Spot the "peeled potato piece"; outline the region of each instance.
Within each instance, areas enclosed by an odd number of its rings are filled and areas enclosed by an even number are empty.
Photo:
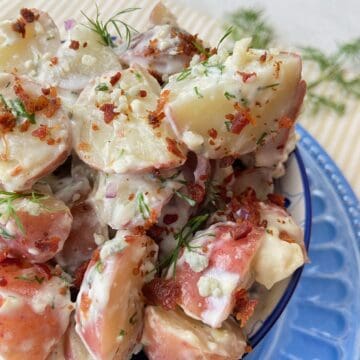
[[[114,239],[106,242],[101,248],[99,253],[95,254],[88,267],[78,295],[76,313],[76,330],[94,359],[126,359],[131,355],[140,339],[143,325],[143,302],[141,291],[146,276],[154,267],[153,262],[157,252],[157,246],[149,237],[142,235],[135,235],[128,232],[119,231]]]
[[[51,172],[65,161],[71,150],[71,139],[69,119],[62,110],[60,99],[56,96],[56,89],[41,89],[40,85],[24,77],[19,77],[5,73],[0,73],[0,80],[0,135],[0,182],[6,191],[21,191],[30,189],[35,181]]]
[[[1,282],[0,293],[0,358],[11,360],[32,359],[45,359],[55,345],[60,340],[68,325],[70,314],[73,309],[71,301],[68,283],[61,278],[61,271],[56,271],[47,265],[33,265],[20,260],[8,259],[0,263],[0,278]]]
[[[141,226],[148,227],[157,221],[163,207],[171,198],[176,190],[182,187],[182,182],[183,178],[180,173],[174,173],[172,178],[168,179],[150,174],[141,175],[133,174],[128,175],[124,174],[114,174],[108,175],[100,172],[97,186],[93,197],[93,201],[96,207],[97,212],[102,221],[110,225],[113,229],[134,228]]]
[[[160,307],[148,306],[145,310],[145,322],[142,342],[144,346],[144,350],[149,360],[166,360],[170,359],[175,360],[237,360],[241,358],[245,351],[246,343],[244,336],[238,324],[231,319],[224,321],[221,328],[214,329],[200,322],[186,316],[181,310],[167,311]]]
[[[247,287],[252,283],[251,272],[251,263],[260,245],[264,232],[263,228],[252,227],[249,223],[237,224],[230,221],[213,225],[207,229],[196,233],[190,243],[191,247],[185,249],[177,262],[176,273],[176,279],[181,287],[181,298],[179,304],[187,315],[200,320],[212,327],[219,328],[223,322],[231,314],[236,301],[236,291]],[[170,269],[169,276],[173,273]]]
[[[11,257],[21,258],[26,259],[31,262],[44,262],[49,260],[55,256],[63,247],[64,243],[70,232],[72,224],[72,216],[69,210],[63,202],[47,195],[40,194],[35,192],[23,194],[0,192],[0,213],[2,214],[0,218],[0,249]]]
[[[107,71],[121,70],[121,66],[116,55],[111,48],[102,44],[100,36],[86,27],[81,25],[76,25],[68,34],[68,40],[62,43],[55,55],[55,59],[49,59],[43,62],[39,70],[39,80],[44,83],[64,89],[74,91],[81,91],[87,84],[89,80]]]
[[[169,92],[169,97],[165,107],[165,112],[177,135],[192,151],[212,159],[222,158],[226,156],[239,156],[254,151],[269,134],[280,131],[284,117],[290,117],[293,122],[297,113],[293,108],[298,108],[304,95],[304,83],[301,79],[301,58],[294,54],[248,49],[249,39],[245,39],[236,43],[232,55],[228,57],[224,54],[214,55],[207,60],[171,77],[163,92]]]
[[[18,19],[10,20],[5,20],[0,23],[0,71],[13,72],[20,74],[28,74],[33,77],[37,76],[41,61],[46,59],[49,60],[55,53],[60,45],[60,37],[58,29],[52,19],[47,13],[34,9],[28,9],[22,8]]]
[[[162,107],[163,99],[158,99],[160,88],[155,79],[145,70],[135,67],[119,72],[112,72],[91,81],[81,94],[74,108],[73,126],[75,150],[81,159],[90,166],[108,173],[131,173],[142,172],[153,169],[168,168],[179,166],[186,160],[180,144],[174,138],[171,129],[162,123]]]

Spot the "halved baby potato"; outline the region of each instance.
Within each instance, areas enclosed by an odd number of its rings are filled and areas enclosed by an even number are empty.
[[[271,134],[279,131],[282,117],[292,117],[293,122],[297,113],[293,108],[298,108],[304,95],[304,83],[301,79],[301,60],[298,55],[271,51],[248,49],[250,39],[245,39],[236,43],[232,55],[227,57],[225,53],[218,54],[185,70],[181,73],[172,76],[162,92],[169,92],[168,100],[165,106],[165,112],[168,120],[172,125],[176,134],[192,151],[212,159],[222,158],[226,156],[238,156],[252,152]]]
[[[69,235],[72,224],[72,216],[69,210],[63,202],[51,196],[40,194],[35,192],[31,192],[23,194],[4,192],[0,192],[0,247],[8,256],[12,257],[25,259],[33,263],[39,263],[48,261],[56,255],[63,247],[65,241]]]
[[[175,172],[172,177],[167,178],[150,174],[139,175],[137,174],[108,174],[100,173],[98,179],[92,199],[96,207],[97,213],[101,220],[115,229],[143,227],[147,228],[157,221],[165,204],[169,201],[176,191],[183,186],[182,183],[183,177]]]
[[[0,73],[0,182],[4,189],[10,191],[21,191],[30,189],[38,179],[50,173],[66,159],[71,149],[71,142],[70,123],[67,115],[63,112],[60,99],[57,97],[56,88],[43,88],[38,84],[26,78],[6,73]]]
[[[38,80],[52,86],[57,86],[62,89],[71,91],[80,92],[92,78],[98,76],[107,71],[112,71],[121,70],[121,65],[116,55],[111,48],[102,44],[100,36],[83,25],[79,24],[69,31],[67,40],[60,45],[56,52],[55,57],[42,62],[39,68]]]
[[[13,72],[19,74],[28,74],[33,77],[37,77],[40,64],[42,60],[48,60],[52,58],[60,45],[60,35],[57,27],[52,19],[47,13],[34,9],[28,9],[24,8],[20,10],[20,15],[17,19],[11,20],[5,20],[0,23],[0,71]]]
[[[61,278],[62,274],[60,269],[54,269],[45,264],[33,265],[24,261],[15,259],[8,259],[0,263],[0,358],[12,360],[31,359],[45,359],[66,331],[73,306],[70,300],[69,284]]]
[[[254,227],[248,222],[239,224],[232,222],[225,222],[212,225],[208,229],[197,232],[189,243],[189,247],[185,248],[177,263],[175,275],[177,282],[181,288],[181,298],[178,302],[186,314],[205,323],[214,328],[219,328],[232,312],[236,302],[236,292],[241,289],[246,289],[253,281],[251,271],[251,263],[260,246],[265,230],[259,227]],[[168,277],[173,275],[173,269],[169,269]]]
[[[138,235],[123,231],[119,231],[114,239],[107,241],[93,257],[88,267],[78,295],[76,313],[76,330],[94,359],[126,359],[132,354],[136,345],[140,341],[143,323],[143,310],[144,304],[141,292],[145,279],[154,268],[153,263],[157,253],[157,246],[148,236]]]
[[[224,321],[221,328],[215,329],[188,317],[180,310],[166,311],[160,307],[148,306],[145,310],[144,330],[142,340],[144,346],[144,350],[149,360],[166,360],[170,359],[175,360],[237,360],[241,358],[246,349],[246,342],[243,334],[239,326],[234,320],[230,319]]]
[[[185,157],[182,146],[175,139],[171,130],[162,120],[164,116],[162,109],[165,98],[159,98],[160,87],[154,78],[145,70],[139,67],[135,67],[120,71],[114,71],[91,81],[81,94],[73,109],[73,128],[74,146],[77,153],[82,160],[92,167],[107,173],[136,173],[155,169],[177,167],[185,161]]]

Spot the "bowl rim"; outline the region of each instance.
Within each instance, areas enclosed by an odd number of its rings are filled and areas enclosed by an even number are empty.
[[[285,309],[293,294],[297,286],[301,276],[304,266],[302,266],[294,272],[284,293],[275,307],[256,333],[250,337],[248,339],[249,344],[254,348],[269,332]],[[305,207],[304,242],[307,251],[309,248],[311,234],[312,214],[310,186],[304,163],[298,146],[297,145],[293,153],[295,156],[300,171],[301,179],[304,191]]]

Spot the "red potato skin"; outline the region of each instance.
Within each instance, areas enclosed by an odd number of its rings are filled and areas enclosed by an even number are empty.
[[[56,257],[57,262],[68,272],[72,273],[83,263],[91,258],[92,252],[98,247],[94,240],[94,234],[104,234],[104,226],[101,225],[98,219],[93,205],[90,202],[86,201],[73,205],[71,208],[71,212],[73,219],[71,230],[69,235],[65,242],[62,250]]]
[[[0,264],[0,277],[1,281],[0,294],[0,357],[10,360],[37,359],[45,359],[50,352],[53,346],[61,339],[66,327],[63,329],[61,317],[64,316],[63,310],[53,308],[50,304],[46,306],[42,313],[37,313],[30,304],[31,299],[49,282],[52,277],[51,273],[53,269],[46,265],[33,265],[27,262],[15,259],[7,259]],[[22,302],[16,310],[2,311],[1,307],[4,305],[4,300],[9,292],[14,295],[18,296]],[[64,287],[59,287],[57,291],[65,297],[68,297],[68,307],[65,311],[68,318],[72,309],[68,288],[63,283]],[[28,281],[20,279],[24,271],[30,271],[41,280],[41,284],[36,281]],[[32,346],[24,346],[28,342]],[[4,347],[8,350],[4,352]]]
[[[70,232],[72,221],[72,216],[68,208],[63,203],[53,199],[45,200],[44,207],[38,215],[33,215],[27,212],[21,210],[16,212],[19,219],[23,227],[23,231],[17,226],[13,219],[8,220],[13,222],[16,229],[14,235],[10,240],[0,235],[0,247],[11,257],[25,259],[33,263],[40,263],[48,261],[56,255],[62,248],[66,239]],[[51,207],[56,203],[56,208]]]
[[[258,228],[253,228],[249,234],[243,238],[237,239],[234,237],[227,241],[220,240],[221,234],[236,232],[236,226],[235,230],[224,224],[219,226],[215,233],[216,235],[214,247],[210,251],[209,264],[207,268],[199,273],[192,270],[188,263],[184,262],[177,266],[176,274],[176,278],[181,287],[181,299],[178,304],[182,307],[187,314],[191,314],[196,318],[202,318],[202,313],[210,308],[211,304],[209,303],[208,298],[200,295],[197,283],[202,275],[209,269],[219,269],[240,275],[243,283],[238,285],[239,288],[246,287],[250,276],[250,270],[251,262],[256,252],[260,245],[260,240],[265,230]],[[222,312],[221,320],[214,324],[209,325],[216,327],[221,326],[221,322],[228,318],[232,311],[236,301],[235,297],[236,288],[230,296],[229,304],[218,310]],[[205,319],[201,320],[206,323]]]

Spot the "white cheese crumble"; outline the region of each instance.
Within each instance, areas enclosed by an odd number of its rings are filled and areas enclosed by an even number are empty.
[[[184,259],[189,265],[191,269],[195,272],[200,272],[207,268],[209,263],[208,257],[204,254],[200,252],[195,251],[186,249],[184,253]]]
[[[81,59],[81,63],[86,66],[93,66],[97,61],[97,59],[93,56],[86,54],[84,55],[83,55]]]
[[[185,131],[183,135],[183,140],[190,150],[194,151],[198,151],[204,143],[204,139],[202,136],[191,131]]]

